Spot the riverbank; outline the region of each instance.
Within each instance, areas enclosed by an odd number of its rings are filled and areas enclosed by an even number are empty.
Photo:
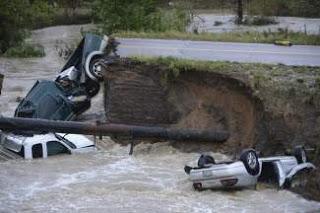
[[[294,146],[301,145],[314,149],[314,153],[309,153],[309,159],[319,167],[320,135],[320,121],[318,112],[320,111],[320,67],[299,67],[278,65],[250,64],[222,62],[203,62],[170,58],[134,58],[109,68],[112,74],[107,73],[105,83],[105,109],[108,121],[112,122],[153,125],[159,124],[172,126],[180,128],[189,128],[205,130],[222,130],[230,133],[230,138],[224,143],[177,143],[173,145],[186,152],[205,152],[209,150],[213,150],[234,156],[238,155],[240,150],[245,148],[254,147],[266,155],[277,155],[282,154],[288,149],[293,149]],[[310,198],[318,200],[320,196],[319,176],[312,175],[307,177],[312,187],[304,185],[299,189],[294,190]],[[147,116],[138,116],[142,113]]]

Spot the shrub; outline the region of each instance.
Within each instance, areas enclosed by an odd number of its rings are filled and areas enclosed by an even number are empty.
[[[41,57],[45,56],[45,54],[43,46],[39,45],[34,45],[23,43],[18,46],[12,47],[7,50],[4,54],[4,56],[9,57],[19,57],[23,58],[32,57]]]
[[[28,35],[27,30],[33,27],[42,23],[50,23],[51,19],[51,7],[49,6],[47,1],[41,0],[32,0],[34,1],[26,0],[0,0],[0,55],[7,51],[10,47],[17,46],[21,47],[24,38]]]
[[[29,14],[26,8],[28,8],[28,0],[1,0],[0,3],[0,54],[6,51],[10,47],[19,43],[22,42],[23,38],[25,37],[26,33],[24,29],[26,24],[30,22]]]
[[[189,20],[184,10],[177,8],[179,9],[175,9],[167,10],[159,9],[154,13],[150,15],[151,20],[148,26],[149,27],[143,30],[145,31],[163,32],[170,31],[175,31],[184,32],[189,22]]]
[[[243,24],[246,25],[251,25],[260,26],[274,24],[278,24],[278,23],[273,17],[259,16],[248,16],[244,19]]]
[[[111,34],[119,30],[134,30],[138,31],[143,29],[147,27],[150,19],[150,15],[155,11],[155,4],[153,0],[139,0],[135,1],[125,0],[120,1],[114,0],[96,0],[94,4],[92,9],[93,13],[94,21],[100,24],[101,29],[107,34]]]
[[[93,13],[94,20],[98,25],[101,31],[107,35],[115,33],[121,31],[137,31],[135,32],[148,31],[162,32],[170,30],[184,31],[188,23],[188,18],[186,14],[183,10],[178,8],[165,10],[157,8],[155,0],[136,0],[138,1],[124,0],[120,1],[114,0],[96,0],[92,9]]]
[[[254,0],[249,2],[248,9],[249,7],[248,12],[249,14],[266,16],[292,16],[313,17],[320,17],[320,1],[318,0],[289,0],[291,1],[285,0]]]
[[[29,8],[30,17],[31,17],[30,27],[33,28],[39,28],[51,25],[53,21],[54,17],[54,8],[47,3],[47,1],[39,0],[33,0],[33,1]]]

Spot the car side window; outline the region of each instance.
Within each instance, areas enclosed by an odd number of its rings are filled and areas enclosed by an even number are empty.
[[[33,158],[42,158],[43,156],[43,149],[42,144],[36,144],[32,146],[32,154]]]
[[[70,152],[68,148],[66,147],[61,143],[57,141],[51,141],[47,142],[47,148],[48,156],[54,155],[67,153],[69,154]]]

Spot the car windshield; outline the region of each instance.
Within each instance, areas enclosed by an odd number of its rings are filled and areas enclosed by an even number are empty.
[[[57,134],[54,135],[60,140],[64,142],[70,147],[73,149],[76,149],[77,148],[76,145],[65,138],[64,137],[64,136],[68,135],[66,133],[63,137],[59,135]]]

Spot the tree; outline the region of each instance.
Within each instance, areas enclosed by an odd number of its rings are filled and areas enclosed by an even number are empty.
[[[0,0],[0,54],[4,53],[7,49],[13,46],[17,46],[22,43],[27,34],[27,29],[32,29],[37,26],[43,22],[48,24],[51,20],[51,9],[48,4],[48,0]]]
[[[156,4],[154,0],[134,0],[136,1],[128,0],[97,0],[93,8],[93,14],[95,22],[100,23],[103,30],[105,34],[111,34],[117,31],[122,30],[127,30],[142,31],[150,26],[151,14],[155,12],[156,8]]]
[[[64,7],[66,16],[69,17],[74,17],[75,12],[78,7],[80,7],[82,0],[58,0],[58,4],[62,7]]]
[[[0,0],[0,54],[5,52],[9,47],[17,44],[22,41],[25,35],[25,29],[30,20],[29,12],[26,8],[30,5],[28,0]]]

